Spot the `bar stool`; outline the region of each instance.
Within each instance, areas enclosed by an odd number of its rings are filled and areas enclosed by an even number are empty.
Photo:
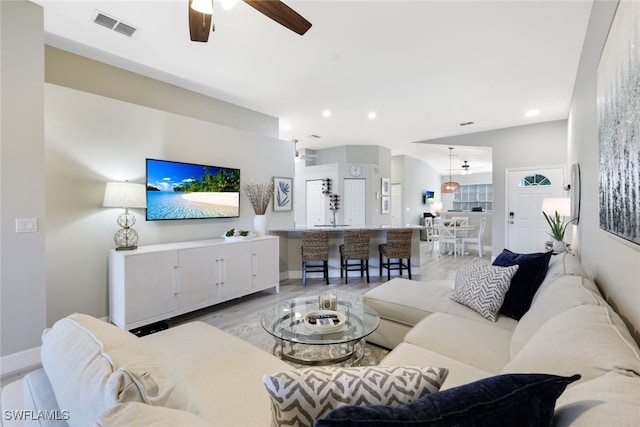
[[[383,267],[387,269],[388,280],[390,280],[391,270],[399,270],[399,275],[402,276],[402,269],[407,268],[409,279],[411,279],[411,264],[410,260],[411,256],[411,241],[413,230],[409,229],[391,229],[387,231],[387,243],[379,245],[379,250],[380,264],[379,271],[381,277],[382,275]],[[402,262],[406,258],[406,265]],[[392,259],[398,259],[394,263]],[[386,257],[386,263],[383,261]]]
[[[307,272],[322,272],[328,286],[329,283],[328,267],[329,249],[329,232],[316,230],[311,231],[302,231],[302,245],[301,249],[302,259],[302,284],[306,287],[306,278]],[[310,262],[322,264],[307,264]]]
[[[344,230],[344,243],[339,246],[341,270],[341,277],[345,277],[345,284],[348,284],[348,271],[360,271],[362,278],[366,270],[367,283],[370,283],[369,270],[369,260],[370,230]],[[350,260],[358,261],[358,263],[349,263]]]

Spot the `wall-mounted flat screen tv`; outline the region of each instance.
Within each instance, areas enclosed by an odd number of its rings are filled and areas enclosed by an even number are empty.
[[[240,205],[240,170],[234,168],[151,159],[146,159],[147,206],[146,213],[146,220],[165,220],[239,217]]]
[[[427,204],[426,203],[430,200],[428,199],[434,199],[435,195],[434,191],[432,191],[426,190],[423,196],[423,203]]]

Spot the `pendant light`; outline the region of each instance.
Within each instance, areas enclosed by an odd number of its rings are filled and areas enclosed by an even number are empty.
[[[449,181],[441,184],[441,193],[455,193],[459,191],[460,189],[460,184],[457,182],[452,181],[451,173],[452,161],[452,153],[453,147],[449,147],[450,166],[449,171]]]

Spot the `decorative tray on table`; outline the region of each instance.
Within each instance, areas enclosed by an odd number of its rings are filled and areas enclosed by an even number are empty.
[[[328,333],[335,332],[341,329],[345,323],[346,317],[341,313],[331,310],[317,310],[306,313],[303,320],[305,324],[309,329],[322,333]]]

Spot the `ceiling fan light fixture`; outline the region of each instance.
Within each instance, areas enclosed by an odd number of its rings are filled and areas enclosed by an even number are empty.
[[[213,0],[192,0],[191,4],[191,8],[196,11],[203,14],[212,15],[213,13]]]
[[[223,9],[225,10],[229,10],[236,6],[239,1],[240,0],[218,0],[222,6]]]
[[[470,166],[466,160],[465,160],[462,166],[462,170],[461,174],[464,175],[469,175],[473,172],[470,170]]]
[[[441,184],[441,193],[446,194],[456,193],[456,192],[460,191],[460,183],[452,181],[451,173],[452,157],[452,153],[453,147],[449,147],[450,166],[449,171],[449,181],[445,182]]]

